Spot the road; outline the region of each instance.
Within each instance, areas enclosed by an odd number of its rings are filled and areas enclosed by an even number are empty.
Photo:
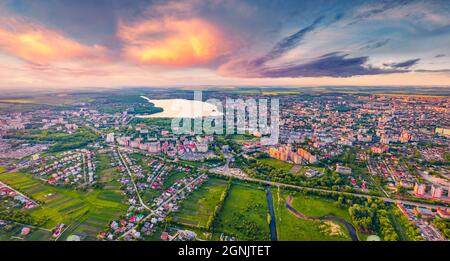
[[[133,185],[135,191],[138,197],[139,201],[142,206],[148,210],[151,210],[144,202],[141,197],[137,187],[134,180],[133,176],[127,164],[119,150],[117,150],[119,156],[121,160],[127,171],[128,175],[129,175]]]
[[[11,190],[15,192],[17,194],[21,196],[31,202],[36,206],[40,206],[39,205],[38,203],[27,196],[13,188],[6,184],[2,182],[0,182],[0,187],[6,187]]]
[[[349,192],[343,192],[326,189],[314,188],[295,185],[277,182],[258,179],[256,178],[236,176],[225,174],[220,174],[229,177],[233,177],[237,179],[260,183],[264,184],[268,184],[272,186],[279,186],[288,188],[301,189],[311,191],[331,193],[340,193],[346,195],[364,198],[369,198],[380,199],[386,202],[395,203],[400,203],[413,206],[421,207],[425,207],[429,208],[436,209],[444,206],[424,203],[415,202],[406,200],[398,200],[386,197],[374,196],[365,194],[361,194]]]
[[[198,179],[202,178],[206,178],[207,176],[208,175],[204,174],[198,177],[191,182],[187,184],[181,189],[179,190],[173,195],[165,201],[158,205],[155,209],[155,210],[151,210],[151,212],[145,217],[140,221],[140,223],[145,221],[154,215],[155,215],[156,210],[158,209],[162,206],[172,201],[178,194],[182,192],[188,187],[198,181]],[[124,237],[135,231],[138,225],[136,224],[133,228],[129,230],[125,233],[119,237],[119,239]]]
[[[371,198],[380,199],[386,202],[396,203],[400,203],[413,206],[421,207],[425,207],[435,209],[439,207],[444,207],[441,205],[436,205],[405,200],[399,200],[386,197],[375,196],[350,192],[343,192],[326,189],[314,188],[289,184],[277,182],[269,181],[248,177],[244,177],[231,175],[224,173],[219,174],[229,177],[233,177],[237,179],[245,180],[255,182],[272,185],[273,186],[279,186],[297,189],[302,189],[310,191],[325,192],[330,193],[334,192],[344,194],[342,195],[347,195],[365,198]],[[133,151],[137,151],[145,153],[147,152],[141,150],[131,149]],[[130,150],[130,148],[124,147],[123,148]],[[154,153],[150,155],[155,156]],[[205,168],[198,168],[203,170]]]

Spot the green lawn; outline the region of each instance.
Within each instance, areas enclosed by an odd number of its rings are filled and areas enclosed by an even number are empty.
[[[181,164],[193,167],[197,167],[197,168],[202,166],[203,164],[202,162],[198,161],[193,161],[183,160],[179,160],[178,163]]]
[[[333,222],[334,224],[339,226],[342,233],[342,236],[337,233],[330,233],[330,231],[325,228],[330,226],[318,220],[303,220],[293,215],[285,206],[286,199],[289,194],[283,191],[279,192],[273,189],[275,213],[276,212],[278,240],[286,241],[291,240],[313,240],[317,241],[326,240],[330,241],[341,240],[351,240],[348,232],[343,225]],[[292,204],[295,209],[301,213],[309,217],[332,216],[340,217],[350,221],[350,219],[347,208],[340,208],[335,205],[333,201],[316,197],[304,195],[299,193],[291,192],[294,198]]]
[[[234,134],[236,135],[231,135],[231,137],[230,138],[235,141],[241,141],[241,142],[257,140],[258,139],[254,136],[249,134]]]
[[[2,173],[6,171],[6,167],[2,166],[0,166],[0,173]]]
[[[64,223],[71,229],[85,233],[88,239],[94,239],[97,233],[105,227],[111,220],[116,218],[125,212],[126,206],[122,201],[122,196],[116,192],[105,190],[91,190],[87,192],[66,189],[45,184],[40,181],[33,178],[29,175],[20,173],[10,173],[0,175],[0,180],[27,195],[33,199],[41,202],[40,207],[26,211],[34,217],[45,217],[49,219],[43,226],[44,228],[51,229],[58,223]],[[65,240],[66,233],[60,239]]]
[[[234,236],[241,240],[269,240],[269,228],[267,219],[268,213],[266,195],[264,189],[257,187],[258,186],[242,183],[235,183],[231,185],[229,193],[214,225],[215,238],[216,240],[221,233]]]
[[[261,158],[263,159],[258,159],[258,161],[275,168],[278,169],[280,169],[286,172],[289,172],[294,165],[294,164],[286,162],[273,158]]]
[[[214,210],[217,205],[224,190],[226,189],[227,181],[225,180],[214,178],[210,178],[200,189],[196,191],[184,202],[182,204],[179,212],[176,213],[174,217],[174,221],[184,225],[205,228],[210,216],[214,214]]]
[[[186,173],[182,172],[174,171],[170,171],[165,179],[163,183],[163,189],[165,190],[169,188],[171,186],[177,181],[180,179],[181,179],[186,176]]]

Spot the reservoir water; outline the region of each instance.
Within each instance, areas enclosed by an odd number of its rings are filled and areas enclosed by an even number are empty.
[[[223,115],[218,109],[216,105],[209,103],[201,101],[190,100],[184,99],[169,99],[153,100],[141,95],[141,98],[146,99],[150,103],[154,104],[155,107],[163,108],[163,111],[161,112],[149,115],[139,115],[135,117],[142,118],[185,118],[208,117],[215,117]]]

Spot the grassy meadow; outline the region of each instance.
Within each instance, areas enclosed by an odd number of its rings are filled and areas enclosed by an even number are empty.
[[[175,222],[192,227],[192,226],[202,228],[206,227],[210,216],[213,215],[215,208],[219,202],[222,194],[225,189],[226,189],[227,181],[225,180],[214,178],[210,178],[201,188],[193,193],[186,201],[182,203],[179,211],[175,214],[174,219]]]

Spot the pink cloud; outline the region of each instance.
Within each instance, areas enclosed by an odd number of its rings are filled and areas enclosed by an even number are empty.
[[[12,17],[2,17],[0,20],[0,51],[28,62],[38,64],[49,64],[49,63],[75,59],[89,59],[94,60],[104,58],[105,48],[98,45],[88,46],[80,43],[70,38],[59,32],[47,28],[41,25],[32,23],[23,19]]]
[[[202,18],[177,19],[172,17],[165,17],[161,19],[145,20],[130,24],[120,23],[118,32],[118,36],[124,44],[124,57],[140,64],[150,64],[174,66],[187,66],[203,64],[210,62],[225,54],[230,50],[230,46],[218,27]]]

